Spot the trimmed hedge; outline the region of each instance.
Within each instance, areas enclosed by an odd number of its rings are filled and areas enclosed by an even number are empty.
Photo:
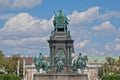
[[[102,77],[102,80],[120,80],[120,74],[116,74],[112,75],[106,75]]]
[[[21,80],[21,78],[15,75],[5,74],[4,75],[0,75],[0,80]]]

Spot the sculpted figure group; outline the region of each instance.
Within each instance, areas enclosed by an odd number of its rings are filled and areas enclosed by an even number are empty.
[[[63,73],[64,72],[63,69],[64,71],[63,67],[65,64],[65,56],[62,50],[59,50],[56,54],[55,59],[55,63],[57,67],[56,72],[59,73]]]
[[[85,67],[86,67],[86,63],[88,60],[87,56],[86,55],[84,56],[83,57],[81,53],[79,53],[79,55],[73,58],[71,68],[74,73],[79,73],[78,70],[79,68],[81,71],[82,74]],[[44,73],[48,73],[49,69],[48,71],[48,62],[44,60],[44,55],[43,57],[42,53],[40,53],[39,56],[33,57],[33,61],[35,65],[37,72],[40,72],[41,67],[42,68],[44,72]],[[62,55],[60,50],[57,54],[56,52],[55,60],[56,68],[56,72],[59,73],[64,73],[64,68],[63,68],[65,64],[65,55],[64,54]]]
[[[74,58],[73,57],[72,69],[74,73],[79,73],[78,70],[79,68],[81,71],[82,74],[85,67],[86,67],[86,63],[88,60],[87,55],[86,55],[82,57],[82,54],[80,52],[79,55]]]
[[[33,61],[35,65],[37,72],[40,72],[41,67],[45,73],[48,73],[48,62],[44,60],[44,57],[41,52],[37,58],[37,56],[35,57],[34,55],[33,60]]]

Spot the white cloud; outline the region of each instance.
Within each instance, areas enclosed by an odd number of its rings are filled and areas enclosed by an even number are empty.
[[[0,17],[1,20],[6,20],[11,18],[15,16],[17,14],[8,13],[10,14],[1,14]]]
[[[23,54],[24,52],[25,54],[32,53],[45,52],[46,54],[49,53],[47,40],[50,34],[53,29],[51,29],[53,25],[52,23],[53,17],[50,19],[37,19],[27,13],[20,13],[11,18],[8,17],[9,19],[5,24],[1,30],[0,28],[0,48],[4,50],[8,53],[8,52],[12,54],[21,53]],[[113,46],[111,45],[107,45],[104,47],[103,47],[104,43],[101,43],[102,41],[95,39],[97,38],[101,39],[103,37],[96,36],[92,34],[95,32],[100,32],[100,33],[104,31],[105,33],[103,34],[106,34],[106,32],[113,34],[112,32],[116,30],[115,26],[109,21],[106,21],[102,23],[99,25],[93,27],[91,31],[91,29],[90,27],[86,27],[86,25],[80,25],[83,24],[90,23],[96,20],[98,20],[99,12],[100,7],[95,7],[91,8],[82,12],[76,11],[75,11],[69,15],[68,16],[69,20],[70,18],[70,25],[68,25],[68,29],[70,29],[72,38],[75,40],[75,49],[79,50],[77,52],[77,54],[80,50],[81,52],[83,51],[86,53],[98,55],[103,55],[106,53],[103,51],[99,51],[99,46],[102,50],[101,46],[106,50],[108,51],[112,51],[109,49],[112,49],[114,53],[115,50],[119,50],[119,45],[114,44]],[[94,45],[93,39],[96,40]],[[3,48],[9,49],[7,51],[4,49]],[[84,40],[82,41],[78,42],[80,41],[78,40]],[[4,19],[6,18],[2,18],[0,19]],[[90,44],[92,45],[87,45]],[[107,36],[106,37],[107,39]],[[118,43],[118,40],[117,41]],[[111,41],[110,42],[111,44]]]
[[[118,38],[114,40],[116,41],[114,42],[120,42],[120,38]]]
[[[114,17],[116,18],[120,18],[120,11],[117,11],[113,10],[115,11],[110,11],[104,14],[99,16],[99,19],[105,20],[110,19]]]
[[[115,45],[115,50],[120,51],[120,43],[119,43]]]
[[[31,33],[37,33],[35,32],[40,33],[46,31],[48,31],[52,26],[52,21],[50,20],[44,20],[46,19],[41,20],[33,18],[30,14],[26,13],[19,13],[19,14],[9,19],[5,24],[3,28],[3,29],[0,30],[0,31],[8,33],[15,33],[13,34],[17,33],[15,34],[22,33],[26,33],[24,34],[28,33],[26,34]]]
[[[101,31],[104,32],[102,31],[112,32],[116,30],[116,29],[113,24],[112,25],[110,21],[106,21],[101,24],[93,27],[91,28],[95,31]]]
[[[109,51],[114,50],[114,45],[107,45],[109,44],[105,45],[105,50]]]
[[[120,51],[120,38],[116,38],[118,39],[115,39],[114,43],[115,41],[115,49],[116,51]]]
[[[105,53],[101,51],[101,52],[95,49],[91,49],[91,54],[94,55],[104,55]]]
[[[6,9],[18,9],[27,8],[31,8],[42,3],[42,0],[21,0],[23,1],[19,0],[0,0],[0,10],[2,11]]]
[[[80,48],[84,48],[89,42],[89,40],[84,40],[76,44],[76,47]]]
[[[14,53],[14,51],[21,52],[22,54],[24,53],[28,53],[26,52],[32,53],[32,51],[30,50],[36,51],[43,50],[43,52],[47,50],[44,49],[47,49],[46,44],[48,37],[51,31],[52,25],[52,17],[50,20],[44,19],[37,19],[30,15],[31,14],[25,13],[19,13],[19,14],[9,19],[5,24],[1,30],[0,28],[0,48],[2,46],[12,48]],[[17,51],[18,48],[20,49],[18,50],[22,50],[23,49],[24,51]],[[16,46],[17,48],[15,48]],[[31,46],[33,47],[30,47]],[[25,47],[25,50],[24,49]]]
[[[12,4],[12,8],[31,8],[36,5],[40,4],[42,1],[43,0],[22,0],[24,1],[18,0],[14,0]]]
[[[94,7],[92,8],[91,8],[83,12],[73,11],[72,14],[68,15],[68,17],[70,20],[70,24],[73,25],[80,24],[89,23],[96,19],[98,17],[99,13],[99,11],[100,7]]]
[[[10,3],[10,1],[8,0],[0,0],[0,11],[2,11],[9,7]]]

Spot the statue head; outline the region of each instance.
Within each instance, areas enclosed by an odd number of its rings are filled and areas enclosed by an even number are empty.
[[[43,53],[39,53],[39,56],[43,55],[41,54]]]
[[[81,54],[83,53],[79,53],[79,56],[83,55]]]
[[[63,16],[62,11],[63,10],[59,10],[59,16]]]

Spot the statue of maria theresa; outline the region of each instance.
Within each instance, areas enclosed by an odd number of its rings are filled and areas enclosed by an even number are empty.
[[[62,10],[59,10],[59,14],[57,14],[59,15],[55,14],[53,22],[55,28],[54,31],[67,31],[67,25],[69,24],[68,21],[69,21],[67,17],[63,15]]]

